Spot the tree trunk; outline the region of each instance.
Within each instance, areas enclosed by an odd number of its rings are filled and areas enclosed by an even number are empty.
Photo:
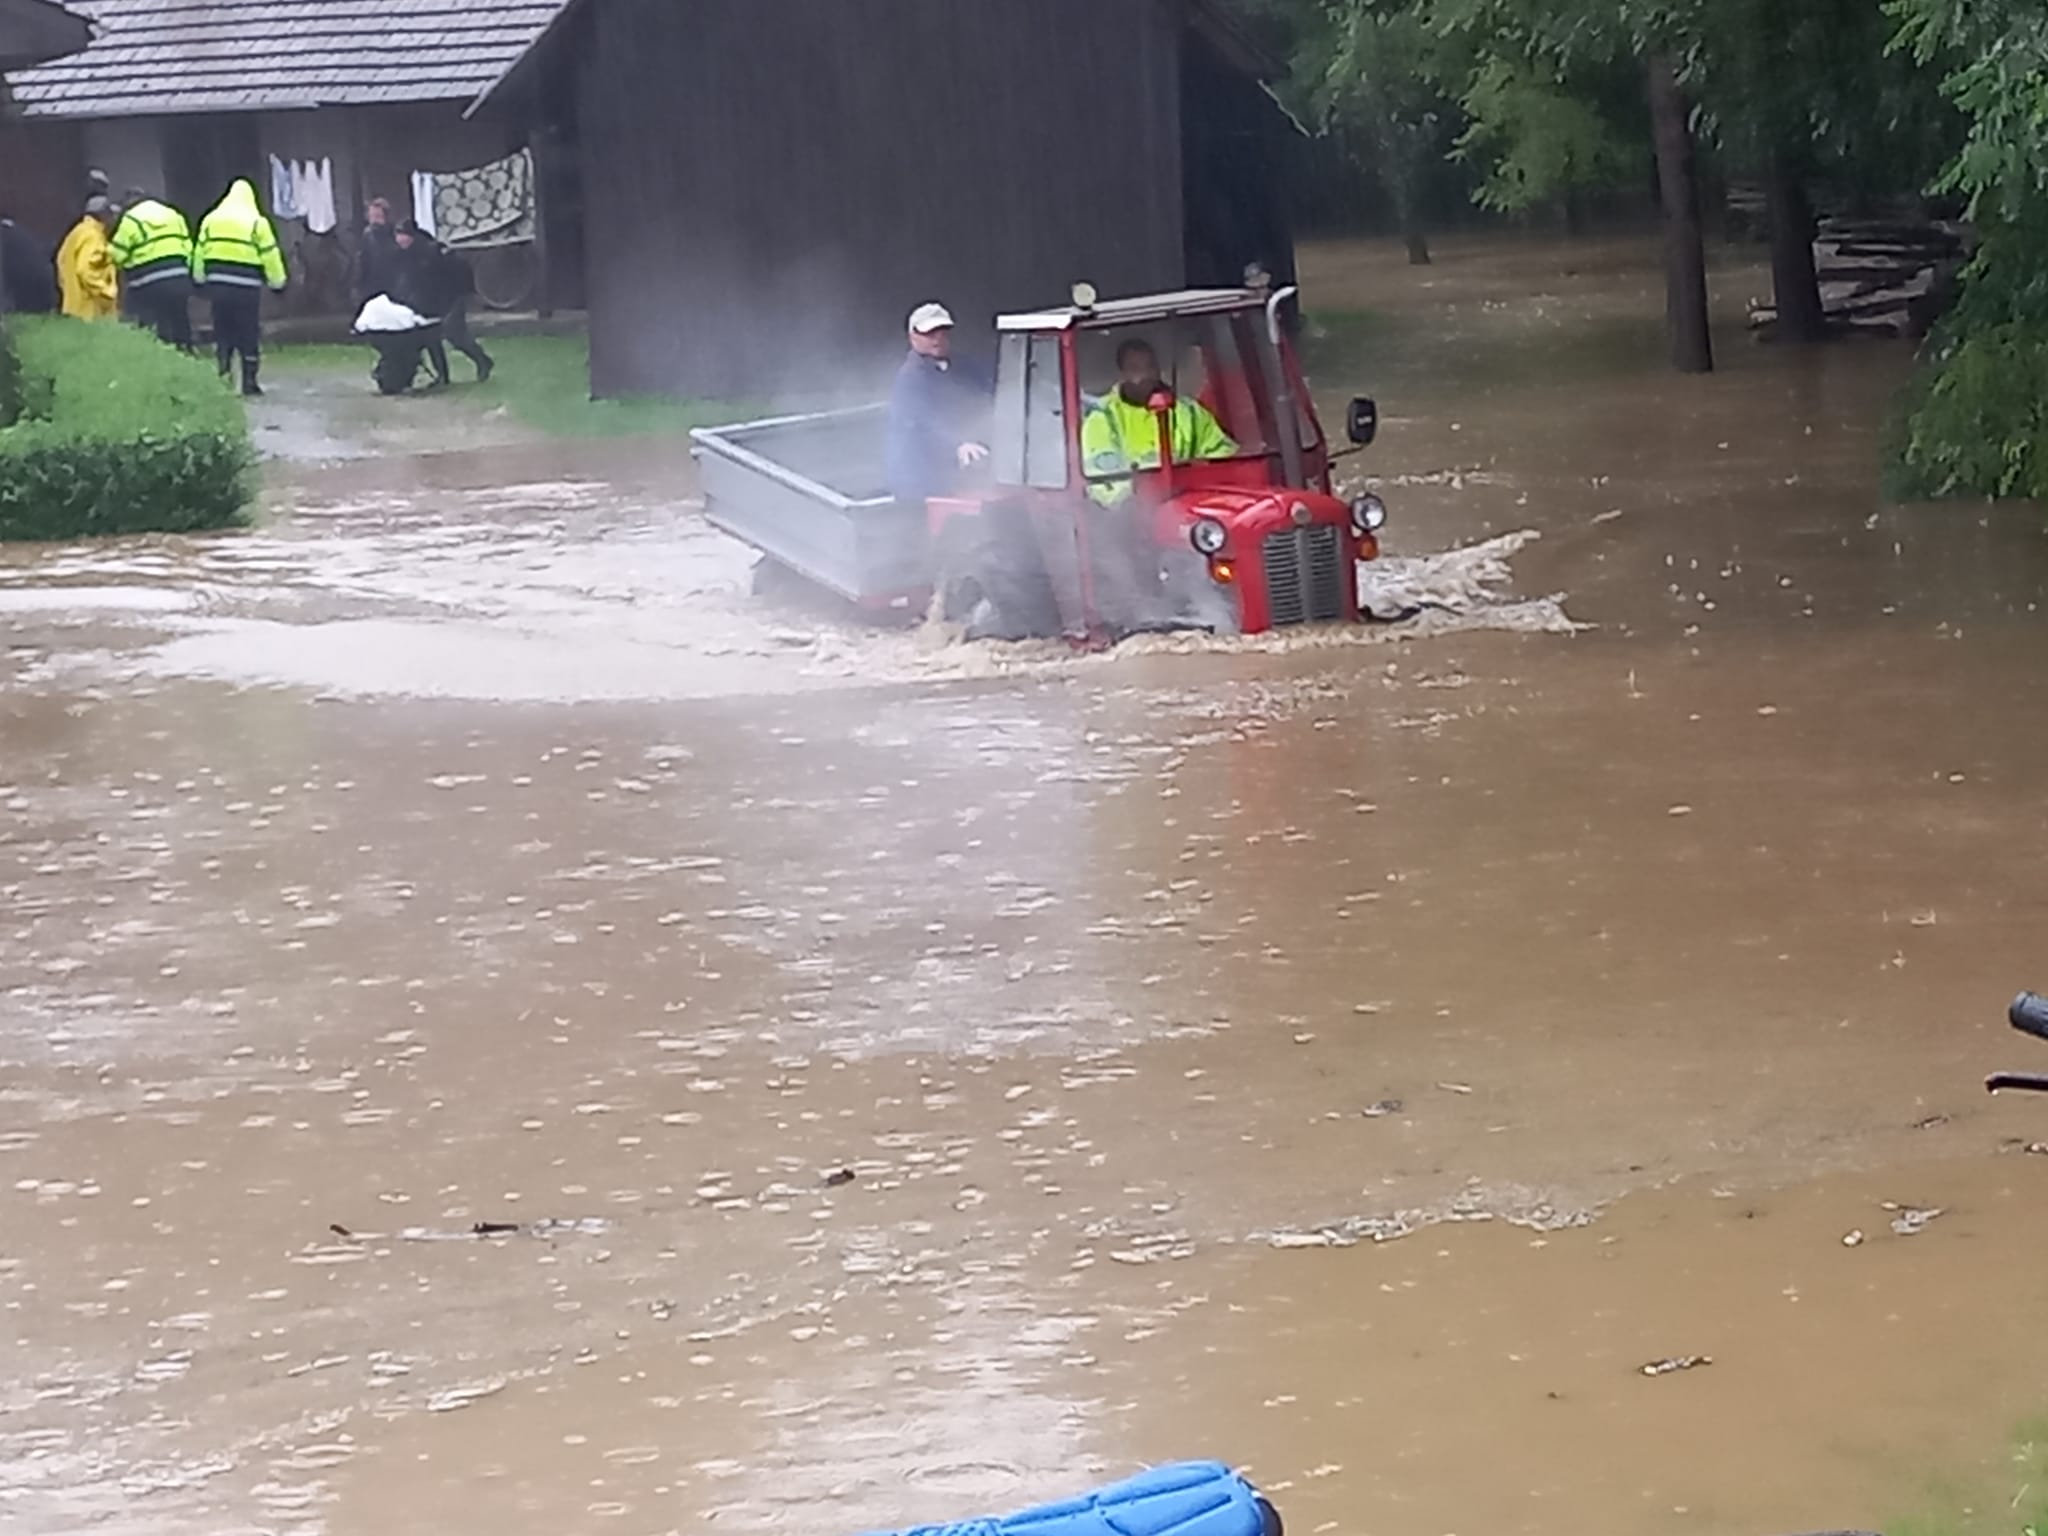
[[[1584,236],[1586,223],[1582,191],[1575,185],[1566,188],[1560,200],[1563,229],[1567,238],[1575,240]]]
[[[1664,215],[1668,328],[1673,364],[1680,372],[1709,373],[1714,365],[1708,309],[1704,240],[1695,148],[1689,105],[1670,55],[1653,54],[1645,61]]]
[[[1386,185],[1398,226],[1406,246],[1409,263],[1416,266],[1433,264],[1424,223],[1420,213],[1418,190],[1428,172],[1418,164],[1418,147],[1399,122],[1388,116],[1382,116],[1375,125],[1374,135]]]
[[[1827,327],[1814,256],[1815,222],[1803,180],[1792,157],[1781,150],[1773,154],[1767,173],[1767,193],[1778,338],[1797,343],[1814,343],[1826,339]]]

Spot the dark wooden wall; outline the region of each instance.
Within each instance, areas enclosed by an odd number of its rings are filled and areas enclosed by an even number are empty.
[[[602,396],[641,391],[781,399],[877,393],[902,345],[903,318],[916,303],[936,297],[955,309],[966,339],[982,340],[995,312],[1063,302],[1073,280],[1087,278],[1107,295],[1180,286],[1186,277],[1182,211],[1180,17],[1177,0],[593,0],[569,36],[587,209],[594,390]]]
[[[80,217],[85,193],[85,162],[78,125],[67,123],[39,123],[0,118],[0,216],[14,219],[51,243],[59,242]]]
[[[1281,107],[1254,77],[1225,58],[1207,38],[1191,30],[1182,60],[1184,195],[1188,281],[1196,287],[1233,286],[1242,282],[1248,265],[1261,264],[1280,286],[1295,279],[1293,230],[1288,203],[1288,168],[1306,145]]]

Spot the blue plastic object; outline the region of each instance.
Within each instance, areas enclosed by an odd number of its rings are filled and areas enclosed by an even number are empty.
[[[1160,1467],[1072,1500],[1043,1506],[1003,1518],[974,1520],[904,1532],[901,1536],[1267,1536],[1265,1512],[1253,1487],[1227,1466],[1213,1462],[1191,1462]]]

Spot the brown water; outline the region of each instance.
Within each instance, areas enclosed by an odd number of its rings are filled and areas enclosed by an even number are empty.
[[[1655,291],[1642,249],[1453,247],[1425,274],[1376,246],[1311,252],[1312,290],[1391,317],[1332,327],[1316,367],[1331,400],[1370,383],[1390,420],[1371,458],[1410,557],[1532,528],[1502,599],[1470,590],[1480,558],[1408,568],[1464,595],[1465,620],[1338,643],[1149,645],[1089,663],[863,630],[750,598],[745,557],[702,526],[680,454],[531,446],[279,468],[262,533],[0,555],[0,1339],[0,1530],[173,1533],[844,1531],[981,1513],[1064,1493],[1147,1460],[1210,1454],[1247,1464],[1304,1532],[1731,1531],[1878,1523],[1917,1505],[1940,1470],[2001,1488],[2007,1432],[2041,1403],[2048,1196],[2048,1107],[1986,1101],[1982,1072],[2028,1059],[1998,1015],[2038,960],[2043,730],[2030,707],[2046,561],[2034,515],[1879,506],[1877,424],[1907,358],[1880,346],[1791,354],[1727,338],[1720,376],[1681,381],[1656,367]],[[1585,629],[1567,638],[1513,604],[1554,592]],[[1895,1236],[1885,1203],[1945,1212],[1917,1236]],[[1649,1379],[1641,1364],[1694,1354],[1713,1364]],[[1730,312],[1760,276],[1719,273]]]

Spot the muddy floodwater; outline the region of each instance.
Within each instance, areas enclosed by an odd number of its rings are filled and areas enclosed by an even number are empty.
[[[1987,1100],[1982,1074],[2036,1063],[2001,1014],[2043,959],[2045,550],[2034,512],[1884,507],[1875,483],[1885,408],[1910,358],[1873,343],[1800,354],[1724,335],[1722,373],[1686,381],[1659,366],[1657,279],[1644,246],[1450,245],[1422,272],[1379,245],[1309,252],[1325,415],[1361,386],[1383,400],[1383,443],[1355,465],[1392,503],[1398,576],[1451,599],[1415,629],[1251,643],[1149,643],[1091,660],[862,628],[750,595],[748,557],[705,526],[677,444],[353,450],[322,426],[316,380],[265,406],[271,519],[244,536],[0,552],[0,1531],[168,1536],[640,1536],[713,1530],[825,1536],[1003,1511],[1162,1459],[1213,1455],[1245,1465],[1302,1533],[1751,1533],[1883,1524],[1922,1507],[1937,1479],[2007,1498],[2009,1434],[2047,1398],[2048,1104]],[[1729,316],[1768,278],[1738,264],[1715,274]]]

